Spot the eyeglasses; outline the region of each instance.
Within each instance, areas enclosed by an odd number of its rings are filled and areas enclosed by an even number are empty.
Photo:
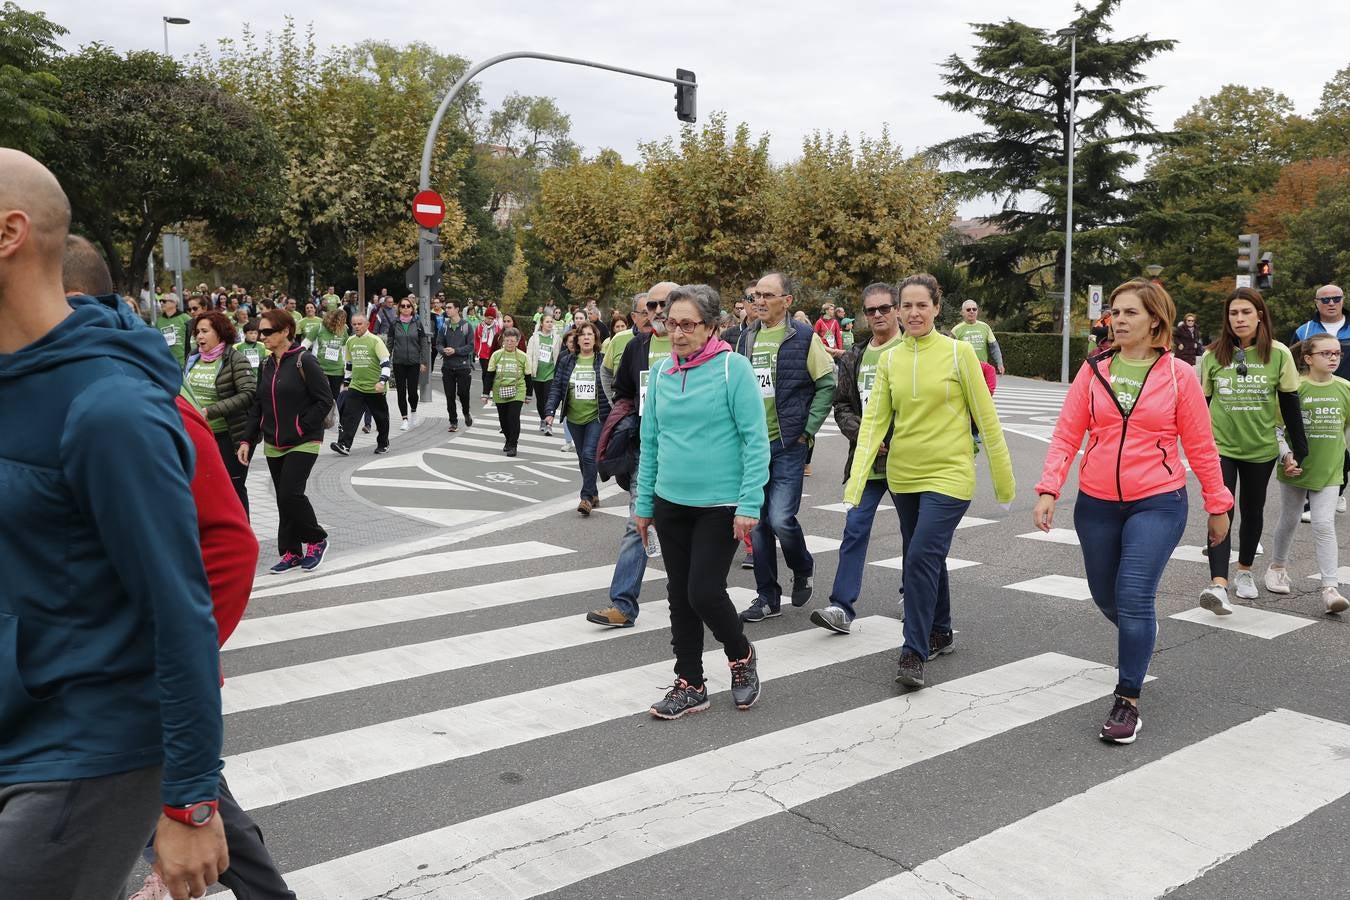
[[[259,336],[264,338],[269,337],[280,332],[282,329],[266,328],[260,328],[258,331]]]
[[[1248,373],[1248,369],[1246,365],[1246,352],[1244,348],[1238,347],[1236,351],[1234,359],[1237,364],[1236,370],[1239,377],[1246,377]]]
[[[1307,354],[1311,356],[1319,356],[1328,360],[1334,360],[1342,358],[1342,352],[1338,350],[1327,350],[1325,351],[1315,351]]]
[[[1317,299],[1320,304],[1330,304],[1344,301],[1344,295],[1328,295],[1330,296],[1318,297]]]
[[[872,307],[864,307],[864,314],[869,317],[886,315],[894,309],[894,304],[883,304]]]
[[[699,321],[672,321],[668,320],[667,325],[668,329],[676,329],[685,334],[690,334],[703,323]]]
[[[755,294],[748,292],[743,295],[743,300],[747,302],[752,302],[755,298]]]
[[[785,294],[759,292],[757,291],[752,294],[753,299],[758,300],[765,300],[778,298],[788,296]]]

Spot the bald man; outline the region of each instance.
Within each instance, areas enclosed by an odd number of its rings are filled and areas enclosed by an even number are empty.
[[[61,261],[70,220],[69,202],[52,174],[24,153],[0,148],[0,516],[7,537],[1,542],[0,641],[8,668],[0,680],[0,897],[117,898],[157,819],[156,866],[175,900],[201,895],[229,863],[216,810],[222,731],[215,627],[189,483],[195,460],[174,402],[182,377],[159,334],[141,324],[124,304],[106,304],[86,296],[65,297]]]

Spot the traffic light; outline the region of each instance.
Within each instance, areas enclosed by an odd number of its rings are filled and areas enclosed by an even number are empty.
[[[1273,276],[1272,253],[1268,251],[1262,255],[1257,265],[1255,281],[1255,285],[1258,290],[1267,291],[1271,289],[1273,284]]]
[[[1259,255],[1259,234],[1251,234],[1242,234],[1238,235],[1237,266],[1239,273],[1256,274]]]
[[[677,84],[675,95],[675,109],[678,119],[683,122],[692,123],[696,122],[696,85],[692,83],[697,81],[694,71],[676,68],[675,78],[692,84]]]

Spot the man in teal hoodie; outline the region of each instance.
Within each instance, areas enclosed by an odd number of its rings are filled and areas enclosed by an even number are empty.
[[[216,807],[222,734],[216,634],[189,484],[195,461],[174,403],[182,376],[162,337],[125,308],[64,294],[60,262],[71,213],[65,196],[52,174],[25,153],[0,148],[0,519],[6,524],[0,559],[7,580],[0,604],[0,897],[119,898],[139,850],[157,824],[156,866],[175,900],[201,895],[229,863]]]

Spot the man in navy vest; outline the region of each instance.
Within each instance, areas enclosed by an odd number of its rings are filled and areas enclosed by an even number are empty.
[[[811,327],[795,321],[787,314],[793,301],[791,280],[783,273],[771,272],[758,279],[753,295],[758,321],[741,335],[736,350],[750,358],[765,406],[771,452],[770,473],[759,523],[752,536],[757,598],[741,615],[742,621],[755,622],[781,615],[782,588],[778,584],[776,538],[793,573],[791,596],[793,606],[803,607],[812,595],[814,563],[796,516],[800,505],[807,448],[830,411],[836,381],[834,359]]]

